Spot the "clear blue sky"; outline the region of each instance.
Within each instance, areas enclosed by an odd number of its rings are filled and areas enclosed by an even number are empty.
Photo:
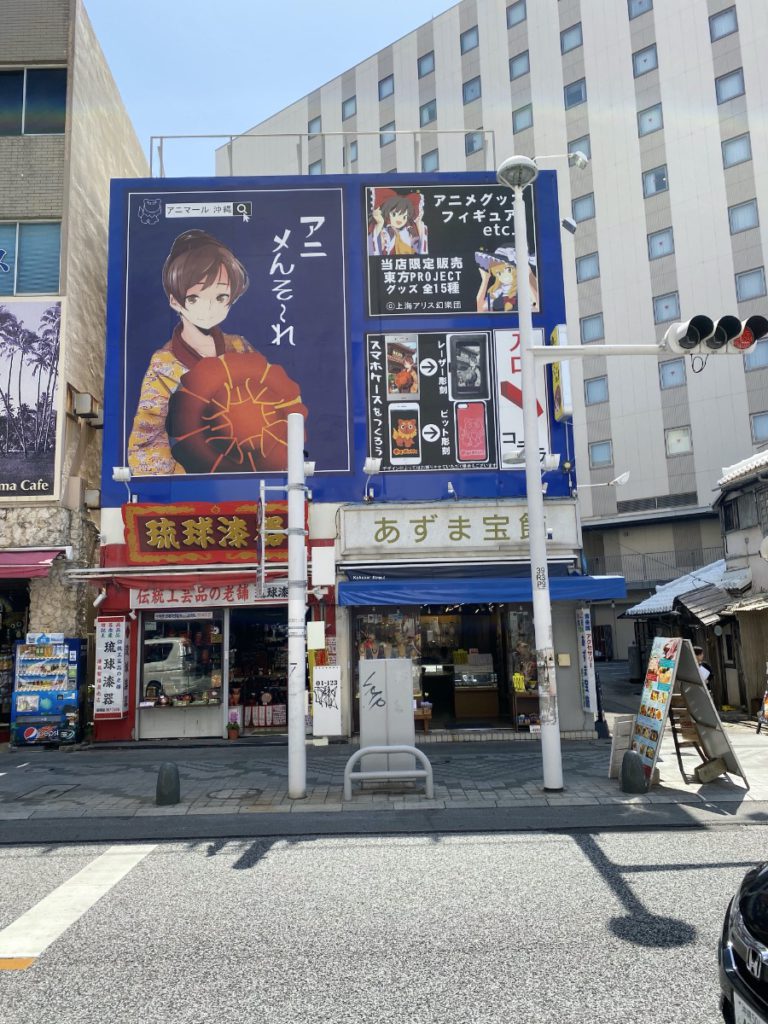
[[[380,6],[367,0],[295,0],[291,3],[270,0],[110,0],[85,0],[86,8],[144,150],[148,153],[150,135],[240,133],[454,5],[457,0],[388,0]],[[212,174],[214,141],[206,141],[188,147],[166,147],[166,174]]]

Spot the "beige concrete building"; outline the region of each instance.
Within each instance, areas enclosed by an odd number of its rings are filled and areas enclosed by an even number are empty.
[[[569,169],[562,158],[540,163],[559,170],[560,215],[573,217],[579,230],[563,236],[569,341],[594,346],[595,357],[573,364],[577,466],[588,569],[626,575],[631,605],[662,583],[722,555],[721,535],[711,505],[722,467],[744,458],[768,442],[768,341],[762,341],[748,357],[712,355],[707,362],[664,352],[657,357],[601,358],[600,344],[661,340],[670,322],[704,312],[712,315],[766,313],[765,247],[768,194],[768,87],[763,69],[768,27],[764,0],[464,0],[217,150],[218,174],[346,173],[491,170],[512,153],[543,156],[581,149],[592,158],[587,170]],[[618,607],[595,608],[596,644],[623,657],[634,633]],[[605,485],[627,469],[631,479],[621,488]]]
[[[0,731],[7,721],[10,644],[30,629],[86,638],[93,618],[93,591],[68,581],[66,570],[91,564],[98,555],[98,493],[101,455],[100,414],[103,389],[109,178],[146,174],[147,165],[81,0],[3,0],[0,38],[0,434]]]

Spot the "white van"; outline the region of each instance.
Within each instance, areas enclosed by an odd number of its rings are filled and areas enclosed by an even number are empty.
[[[205,678],[195,678],[194,668],[195,662],[192,645],[187,640],[177,637],[145,639],[144,644],[143,677],[143,693],[147,696],[147,687],[155,687],[157,697],[162,695],[173,697],[183,693],[206,689],[208,684]]]

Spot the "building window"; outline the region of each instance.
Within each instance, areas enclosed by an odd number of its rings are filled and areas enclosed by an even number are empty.
[[[630,20],[650,11],[653,7],[653,3],[652,0],[628,0],[628,11]]]
[[[308,121],[307,128],[307,135],[311,138],[317,135],[321,132],[321,116],[316,116]]]
[[[512,119],[513,127],[513,133],[517,134],[533,126],[533,113],[531,103],[524,106],[513,111]]]
[[[572,215],[577,224],[595,217],[595,209],[594,194],[592,193],[576,198],[572,202]]]
[[[653,298],[654,322],[657,324],[679,320],[680,313],[679,306],[679,298],[677,292],[673,292],[658,296]]]
[[[434,50],[429,52],[419,57],[417,62],[418,78],[422,78],[434,72],[435,66]]]
[[[674,241],[672,228],[670,227],[648,234],[647,239],[649,260],[654,260],[674,253]]]
[[[569,142],[567,148],[568,153],[581,152],[591,160],[592,156],[591,149],[591,142],[589,134]]]
[[[758,444],[768,441],[768,412],[754,414],[750,416],[751,427],[753,443]]]
[[[346,120],[356,115],[357,110],[356,105],[356,96],[354,95],[342,101],[342,121]]]
[[[357,162],[358,158],[358,144],[357,140],[352,140],[349,145],[349,157],[350,163]]]
[[[602,376],[585,380],[584,384],[585,388],[585,405],[591,405],[605,403],[609,401],[608,381],[607,376]]]
[[[635,78],[639,77],[657,68],[658,67],[657,50],[656,45],[654,44],[638,51],[633,54],[633,69]]]
[[[507,27],[510,28],[526,20],[527,15],[526,10],[526,0],[518,0],[506,8],[506,15]]]
[[[662,105],[659,103],[651,107],[645,109],[637,113],[638,135],[642,137],[659,130],[663,127],[663,122]]]
[[[560,32],[560,37],[561,53],[564,54],[583,45],[582,27],[580,22]]]
[[[311,175],[319,175],[323,173],[323,163],[322,159],[313,162],[309,164],[308,169],[308,173]]]
[[[0,136],[52,134],[63,134],[65,129],[67,80],[67,68],[29,68],[0,71]]]
[[[662,390],[671,389],[684,386],[686,382],[685,367],[685,362],[684,357],[660,362],[659,367],[660,386]]]
[[[744,94],[745,90],[743,72],[744,71],[740,68],[715,79],[715,85],[717,100],[717,104],[722,104],[732,99]]]
[[[724,532],[730,532],[739,529],[738,500],[731,500],[724,503],[723,508],[723,528]]]
[[[421,168],[422,172],[434,172],[439,170],[439,156],[438,149],[434,149],[423,154],[421,160]]]
[[[649,170],[643,173],[643,189],[644,197],[647,198],[667,190],[668,186],[667,169],[666,165],[663,165]]]
[[[666,456],[671,457],[679,455],[689,454],[692,450],[692,443],[691,430],[689,426],[671,428],[664,431]]]
[[[711,41],[716,41],[724,37],[737,31],[738,27],[735,7],[731,7],[713,15],[709,18],[710,34]]]
[[[598,313],[580,318],[580,335],[582,344],[588,344],[604,338],[604,322],[602,313]]]
[[[380,147],[383,147],[394,142],[396,138],[395,133],[395,120],[380,127]]]
[[[478,47],[479,41],[478,26],[473,27],[460,34],[460,52],[464,54]]]
[[[576,279],[580,283],[599,277],[599,258],[597,252],[585,255],[576,259]]]
[[[467,133],[465,136],[465,155],[468,156],[483,149],[484,145],[484,133],[481,129]]]
[[[462,88],[464,105],[471,103],[480,98],[481,94],[481,78],[478,76],[464,83]]]
[[[758,217],[758,212],[756,199],[751,200],[732,206],[728,209],[730,229],[731,234],[739,233],[754,228],[758,227],[759,222]]]
[[[751,160],[752,156],[751,149],[751,145],[749,133],[748,133],[725,140],[721,144],[723,159],[723,166],[726,168]]]
[[[382,100],[394,94],[394,75],[390,74],[378,82],[378,92],[379,100]]]
[[[509,72],[510,80],[514,80],[527,74],[530,72],[530,66],[529,51],[526,50],[509,59]]]
[[[60,222],[44,222],[10,223],[0,223],[0,295],[29,294],[57,294],[59,290],[60,246]]]
[[[437,117],[437,111],[436,98],[420,106],[420,124],[422,127],[435,121]]]
[[[589,463],[591,468],[601,468],[613,465],[612,441],[608,440],[589,444],[588,448],[589,454]]]
[[[741,302],[764,296],[766,295],[766,284],[764,268],[760,267],[755,269],[736,274],[735,276],[737,299]]]
[[[758,341],[744,356],[744,365],[746,371],[768,368],[768,338]]]
[[[585,79],[581,79],[569,84],[564,87],[564,101],[565,109],[570,109],[586,102],[587,95],[586,90],[586,83]]]

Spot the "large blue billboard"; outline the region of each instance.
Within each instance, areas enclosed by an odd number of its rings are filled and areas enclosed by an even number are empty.
[[[112,466],[130,466],[133,492],[143,501],[236,500],[255,494],[258,478],[276,485],[284,481],[287,416],[295,410],[306,415],[306,453],[317,464],[312,486],[315,501],[360,501],[364,493],[363,463],[368,455],[382,459],[377,495],[395,500],[445,498],[449,479],[460,498],[519,496],[526,489],[519,455],[523,445],[517,321],[517,277],[526,273],[534,299],[534,328],[541,343],[565,317],[555,172],[543,172],[527,195],[529,258],[519,260],[515,249],[513,195],[487,174],[408,176],[119,180],[112,183],[102,504],[119,506],[126,492],[112,481]],[[555,420],[543,370],[539,373],[540,450],[571,455],[570,425]],[[547,477],[552,496],[568,493],[567,477],[558,473]]]

